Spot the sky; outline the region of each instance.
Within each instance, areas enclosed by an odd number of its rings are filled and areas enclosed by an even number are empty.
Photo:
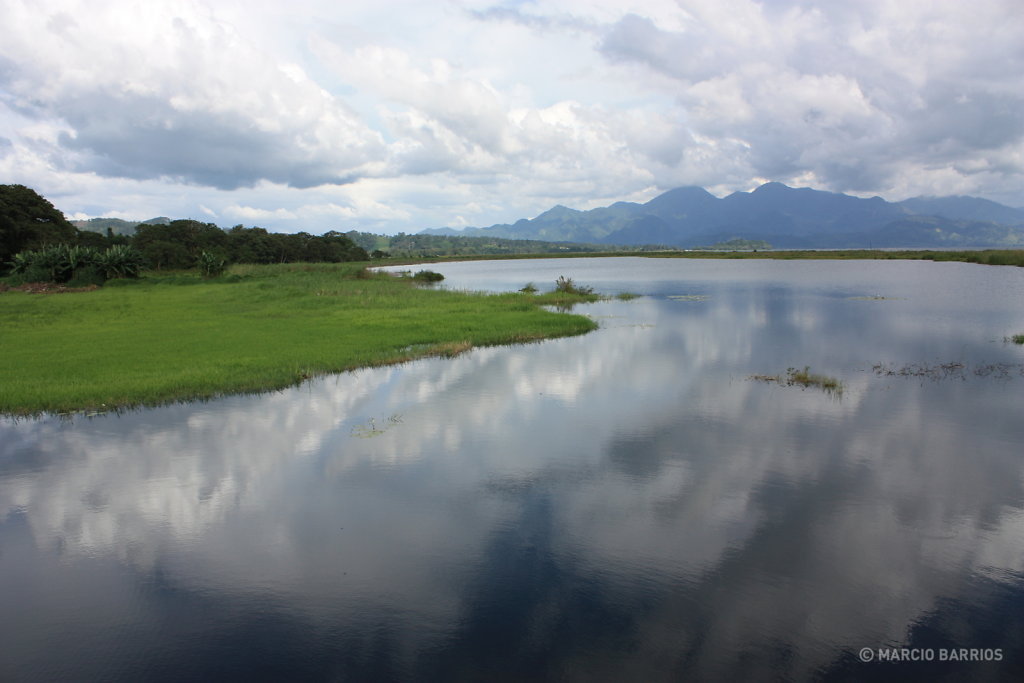
[[[27,184],[71,218],[192,218],[228,227],[239,224],[283,232],[365,231],[390,234],[440,227],[486,226],[535,216],[557,204],[585,210],[619,201],[646,201],[675,186],[698,185],[719,196],[771,182],[894,200],[921,195],[971,195],[1024,207],[1024,7],[1019,0],[548,0],[288,0],[0,0],[0,184]]]

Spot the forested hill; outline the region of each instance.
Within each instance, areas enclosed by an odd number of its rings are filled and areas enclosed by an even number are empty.
[[[1024,245],[1024,210],[973,197],[919,197],[895,203],[877,197],[863,198],[805,188],[792,188],[780,183],[767,183],[751,192],[737,192],[721,199],[696,186],[673,189],[643,204],[624,202],[584,211],[558,205],[532,219],[461,231],[445,228],[423,231],[428,234],[585,242],[611,245],[662,244],[677,247],[693,247],[738,239],[767,242],[778,248],[956,247],[1019,247]]]

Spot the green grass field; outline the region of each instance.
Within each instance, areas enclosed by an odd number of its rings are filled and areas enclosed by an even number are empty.
[[[413,282],[385,275],[361,276],[362,264],[295,264],[276,266],[234,266],[226,278],[206,282],[191,274],[111,283],[96,291],[56,294],[0,293],[0,412],[10,414],[112,409],[282,388],[320,374],[404,361],[432,355],[452,355],[474,346],[504,344],[585,333],[597,327],[588,317],[547,311],[541,305],[561,305],[595,298],[519,293],[492,295],[453,292],[417,287]]]

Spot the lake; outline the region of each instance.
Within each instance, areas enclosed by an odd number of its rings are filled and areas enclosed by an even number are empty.
[[[605,293],[633,292],[641,298],[576,306],[602,325],[592,334],[325,377],[285,391],[105,415],[0,420],[0,679],[14,681],[361,680],[1024,680],[1024,348],[1004,339],[1024,331],[1024,269],[910,261],[807,261],[604,258],[431,264],[450,288],[508,292],[531,282],[546,290],[560,274]],[[789,367],[841,380],[841,393],[786,383]]]

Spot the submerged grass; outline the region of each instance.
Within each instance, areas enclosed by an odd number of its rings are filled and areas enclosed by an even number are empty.
[[[506,344],[585,333],[598,325],[585,316],[560,314],[543,308],[587,301],[589,297],[575,295],[481,294],[418,288],[413,280],[366,272],[361,264],[283,264],[271,266],[234,266],[224,278],[209,281],[187,273],[123,283],[88,292],[46,295],[9,291],[0,296],[0,413],[17,414],[112,409],[283,388],[321,374],[406,361],[427,356],[454,356],[474,346]]]

